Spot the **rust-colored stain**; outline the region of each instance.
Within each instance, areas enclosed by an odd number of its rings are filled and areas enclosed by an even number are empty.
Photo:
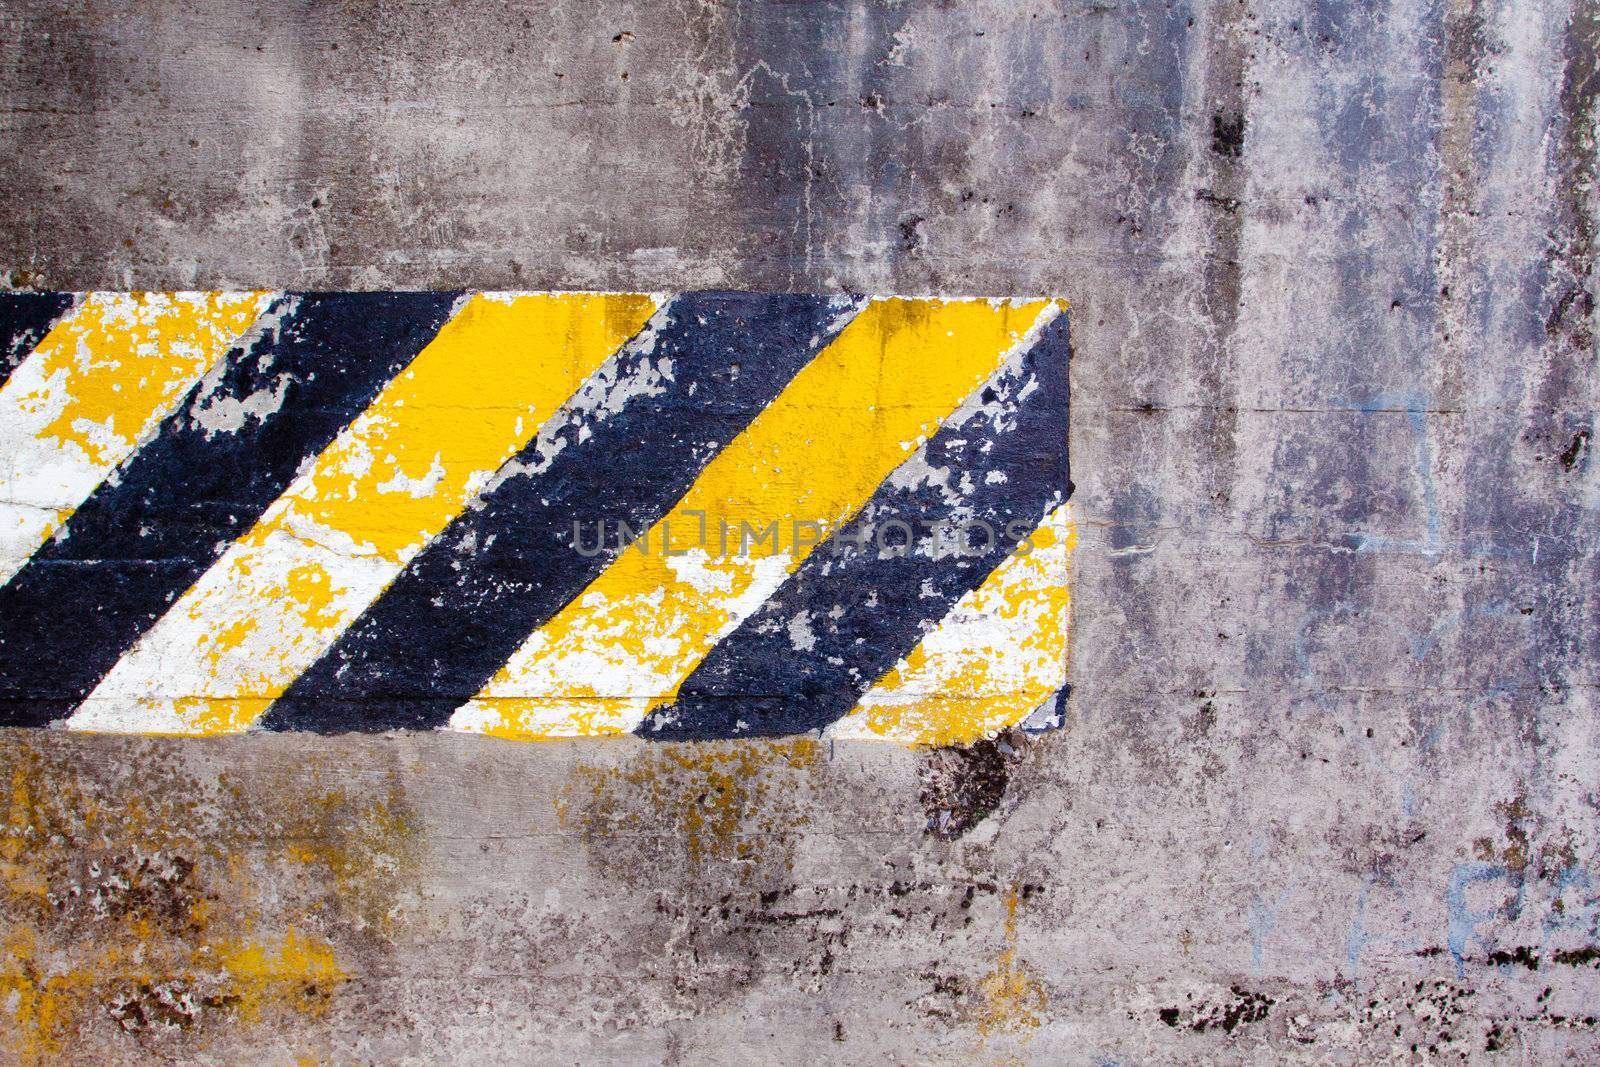
[[[295,1054],[317,1060],[316,1029],[362,960],[380,952],[399,915],[397,884],[415,876],[416,854],[411,818],[396,790],[356,799],[345,790],[321,787],[314,771],[296,787],[280,781],[271,807],[250,798],[266,794],[224,776],[191,777],[155,742],[93,761],[48,738],[0,737],[0,779],[5,787],[0,844],[0,949],[0,1057],[18,1063],[171,1060],[258,1032],[275,1044],[304,1042]]]
[[[624,842],[649,834],[650,847],[676,854],[669,857],[696,870],[719,865],[736,883],[747,884],[757,871],[788,863],[777,851],[808,822],[804,809],[793,803],[797,773],[818,762],[822,746],[811,738],[770,741],[649,747],[625,765],[581,765],[557,803],[562,824],[578,826],[590,840],[605,845],[593,852],[598,861],[648,878],[654,867],[636,868]]]

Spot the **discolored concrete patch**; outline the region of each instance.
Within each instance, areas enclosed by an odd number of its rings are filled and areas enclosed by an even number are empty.
[[[23,1063],[227,1056],[242,1044],[316,1052],[320,1025],[352,973],[388,957],[397,926],[406,922],[401,888],[417,876],[414,828],[402,795],[380,787],[359,797],[322,777],[333,767],[314,755],[295,781],[265,784],[246,767],[207,768],[203,755],[160,741],[99,742],[87,751],[64,736],[42,737],[13,732],[0,739],[0,766],[9,792],[2,839],[6,965],[0,980],[9,1009],[4,1028],[11,1055]]]

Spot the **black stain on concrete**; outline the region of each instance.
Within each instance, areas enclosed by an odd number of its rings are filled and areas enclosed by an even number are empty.
[[[921,214],[911,213],[902,217],[898,225],[901,250],[912,254],[920,249],[923,241],[919,228],[926,220]]]
[[[1276,1002],[1273,997],[1234,985],[1229,988],[1233,999],[1217,1003],[1204,1002],[1186,1007],[1169,1006],[1158,1010],[1158,1019],[1168,1027],[1185,1029],[1199,1033],[1217,1029],[1231,1035],[1240,1027],[1266,1020]]]
[[[1227,110],[1217,112],[1212,115],[1211,128],[1211,151],[1226,158],[1237,159],[1243,155],[1245,141],[1246,123],[1246,116],[1241,111]]]
[[[1537,948],[1523,945],[1508,949],[1497,949],[1480,958],[1469,958],[1469,962],[1480,963],[1495,967],[1517,966],[1529,971],[1538,971],[1543,963],[1576,968],[1600,968],[1600,945],[1590,945],[1572,949],[1562,949],[1544,952]],[[1441,946],[1429,946],[1418,950],[1413,954],[1420,958],[1431,958],[1443,955],[1447,950]]]
[[[927,753],[919,766],[920,789],[919,796],[926,818],[926,833],[940,838],[957,839],[969,832],[996,810],[1005,796],[1010,780],[1011,766],[1020,756],[1020,750],[1009,737],[982,740],[969,746],[936,748]]]
[[[1583,429],[1574,434],[1567,448],[1560,456],[1560,460],[1564,468],[1569,471],[1577,469],[1587,457],[1591,438],[1591,430]]]

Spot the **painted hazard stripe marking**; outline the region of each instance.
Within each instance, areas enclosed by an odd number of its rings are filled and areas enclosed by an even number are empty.
[[[922,745],[962,744],[1018,723],[1042,725],[1065,691],[1071,549],[1066,308],[1062,301],[706,292],[667,295],[584,293],[346,293],[0,294],[0,457],[0,725],[183,735],[259,730],[361,731],[448,729],[527,739],[637,734],[651,741],[812,733]]]
[[[659,312],[645,332],[583,390],[569,420],[519,453],[476,502],[410,562],[390,587],[271,707],[263,722],[268,728],[334,731],[438,727],[487,683],[534,629],[545,624],[588,585],[621,551],[620,542],[589,554],[575,550],[575,522],[610,518],[644,530],[661,520],[716,454],[741,433],[857,311],[860,303],[848,298],[793,294],[699,293],[680,296]]]
[[[516,296],[476,295],[262,516],[115,667],[70,721],[74,728],[172,733],[220,733],[245,729],[316,660],[511,456],[526,445],[601,364],[644,326],[657,304],[644,295],[530,294]]]
[[[852,710],[866,691],[918,645],[963,596],[980,587],[1021,538],[1071,495],[1066,459],[1068,334],[1064,315],[1044,326],[1035,344],[1021,347],[918,451],[883,483],[864,508],[829,540],[841,550],[813,552],[764,603],[709,652],[679,689],[673,704],[653,710],[635,732],[649,739],[692,739],[787,735],[825,728]],[[963,532],[963,551],[948,543],[951,531],[925,523],[981,523],[990,534]]]
[[[277,299],[249,337],[196,383],[144,444],[91,494],[0,592],[0,725],[43,725],[70,713],[181,594],[245,531],[323,449],[436,334],[458,300],[450,293],[349,293],[292,295]],[[30,358],[6,388],[35,362]]]
[[[270,302],[270,293],[99,294],[92,294],[39,338],[32,351],[0,389],[0,582],[10,579],[119,464],[128,458],[197,381],[254,322]],[[59,300],[36,307],[29,333]]]
[[[669,700],[714,645],[769,597],[823,536],[816,522],[841,523],[1020,345],[1032,344],[1035,331],[1060,311],[1051,301],[932,300],[874,299],[705,470],[668,515],[642,536],[643,551],[627,551],[515,653],[479,694],[452,717],[452,727],[510,737],[539,738],[624,733],[636,727],[652,706]],[[702,533],[724,522],[733,527],[739,551],[720,552],[721,532]],[[777,535],[755,539],[776,525]]]
[[[34,349],[56,320],[68,311],[74,303],[73,294],[52,292],[19,292],[15,293],[0,293],[0,386],[4,385],[13,371]]]
[[[965,595],[918,645],[865,693],[853,711],[830,728],[827,735],[835,739],[885,739],[912,745],[948,745],[968,742],[1024,720],[1065,686],[1069,588],[1065,580],[1076,535],[1068,504],[1051,511],[1026,544],[1017,548],[977,589]]]

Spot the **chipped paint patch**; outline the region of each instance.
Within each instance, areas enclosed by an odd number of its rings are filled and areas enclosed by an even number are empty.
[[[837,739],[889,739],[908,744],[938,746],[968,744],[1019,723],[1066,685],[1070,592],[1070,559],[1077,535],[1068,504],[1054,510],[1036,529],[1026,552],[1014,552],[980,587],[963,597],[949,614],[902,661],[864,694],[857,708],[833,728],[830,735]]]
[[[53,409],[5,428],[21,441],[94,467],[64,511],[17,503],[38,527],[0,590],[0,724],[159,734],[443,728],[527,740],[634,733],[657,740],[816,733],[934,745],[967,742],[1020,721],[1062,685],[1067,572],[1062,532],[1037,520],[1068,498],[1065,303],[1046,299],[860,297],[844,294],[430,293],[90,294],[49,332],[0,393],[31,398],[29,374],[46,376]]]
[[[0,389],[0,581],[9,578],[96,486],[142,443],[159,422],[267,308],[272,294],[257,292],[223,293],[97,293],[91,294],[49,331]]]
[[[214,734],[246,729],[471,499],[505,461],[551,420],[600,363],[646,322],[656,305],[643,296],[533,295],[504,301],[473,297],[440,333],[263,516],[112,671],[71,721],[75,729]]]

